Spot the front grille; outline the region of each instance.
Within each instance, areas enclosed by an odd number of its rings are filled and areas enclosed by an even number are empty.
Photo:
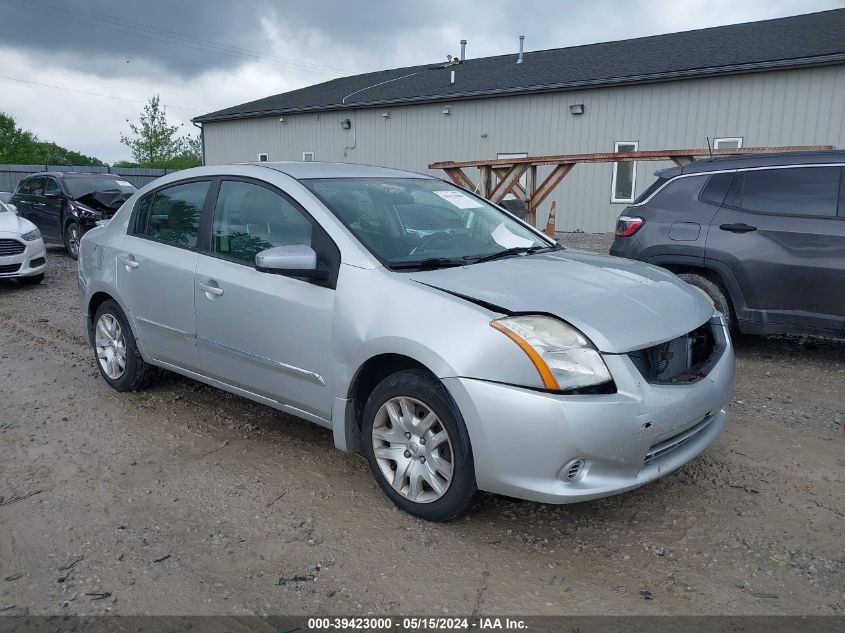
[[[0,274],[5,274],[17,272],[20,268],[21,264],[19,262],[18,264],[0,265]]]
[[[710,359],[716,350],[716,345],[711,324],[708,322],[687,334],[657,345],[628,353],[629,358],[649,383],[670,383],[691,382],[701,377],[703,367]]]
[[[17,240],[11,239],[0,239],[0,256],[8,256],[21,254],[25,249],[25,245]]]
[[[644,459],[645,464],[676,449],[688,442],[709,426],[713,418],[708,414],[702,421],[692,427],[649,448]]]

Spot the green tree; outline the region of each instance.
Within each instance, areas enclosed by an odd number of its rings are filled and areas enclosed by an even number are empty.
[[[36,153],[36,147],[38,140],[35,135],[18,127],[13,117],[4,113],[0,113],[0,163],[7,164],[29,164]]]
[[[40,164],[63,165],[104,165],[101,161],[95,158],[67,149],[52,142],[42,141],[32,132],[18,127],[13,117],[4,113],[0,112],[0,164]]]
[[[104,166],[103,162],[96,158],[87,156],[78,152],[73,151],[57,145],[51,142],[39,142],[40,154],[40,159],[36,162],[52,165],[71,165]]]
[[[131,150],[133,161],[143,167],[185,168],[201,164],[201,156],[197,156],[196,148],[198,139],[188,136],[179,136],[180,125],[170,125],[167,120],[165,106],[161,104],[159,95],[154,95],[144,107],[137,124],[128,121],[131,135],[121,135],[121,142]]]

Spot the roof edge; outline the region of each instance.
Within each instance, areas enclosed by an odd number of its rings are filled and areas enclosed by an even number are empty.
[[[607,87],[683,79],[782,70],[801,67],[820,66],[845,63],[845,52],[828,55],[713,67],[613,78],[567,82],[500,89],[459,92],[393,99],[313,106],[298,108],[286,108],[226,114],[217,116],[211,113],[193,118],[192,122],[202,123],[289,114],[335,111],[395,105],[423,103],[433,103],[451,100],[481,98],[503,95],[512,95],[573,90],[585,88]]]

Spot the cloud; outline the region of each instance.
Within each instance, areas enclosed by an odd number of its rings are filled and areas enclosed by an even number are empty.
[[[43,138],[108,161],[128,158],[128,150],[119,144],[120,131],[127,131],[126,119],[136,120],[143,104],[152,94],[160,94],[173,123],[183,123],[186,133],[195,131],[188,121],[192,116],[344,75],[444,60],[447,53],[459,53],[459,39],[469,39],[468,56],[477,57],[517,51],[517,34],[526,34],[526,50],[567,46],[762,19],[845,6],[844,0],[691,0],[675,3],[653,0],[621,3],[610,0],[576,3],[542,0],[517,5],[507,0],[459,3],[452,0],[428,0],[424,2],[310,0],[306,2],[208,0],[198,3],[185,0],[147,0],[143,3],[111,0],[0,0],[0,22],[4,27],[0,47],[0,107]],[[112,97],[88,95],[11,80],[7,77]]]

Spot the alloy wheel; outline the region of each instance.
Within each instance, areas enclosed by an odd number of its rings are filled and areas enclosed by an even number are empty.
[[[96,323],[95,336],[96,355],[101,368],[107,376],[113,380],[119,380],[126,370],[126,341],[119,320],[112,314],[104,312]]]
[[[433,410],[424,403],[414,398],[400,396],[392,398],[384,403],[375,416],[372,432],[373,451],[381,473],[392,487],[405,498],[416,503],[430,503],[439,499],[446,493],[452,480],[454,461],[451,439],[446,428]]]
[[[67,246],[70,253],[74,258],[78,257],[80,242],[80,231],[79,226],[75,223],[71,223],[67,229]]]

